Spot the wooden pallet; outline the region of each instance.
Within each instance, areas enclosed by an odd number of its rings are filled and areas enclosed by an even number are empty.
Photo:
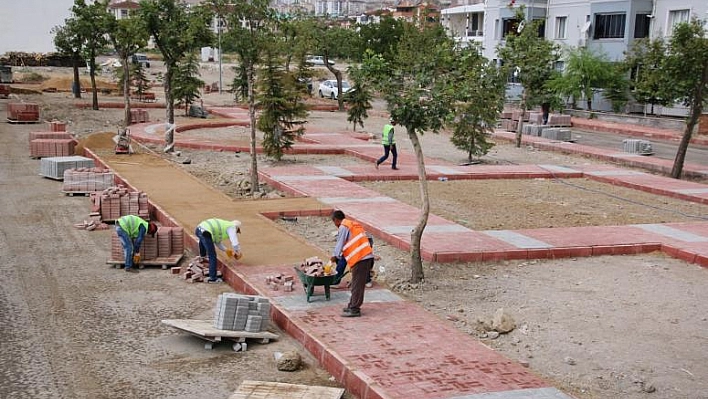
[[[38,120],[29,121],[15,120],[8,118],[6,118],[6,121],[11,124],[33,124],[40,123],[40,121]]]
[[[213,349],[213,344],[220,342],[225,339],[233,341],[232,349],[237,352],[242,352],[247,350],[246,338],[257,339],[260,344],[267,344],[273,339],[278,339],[278,335],[267,331],[257,332],[253,332],[229,330],[223,330],[213,327],[213,320],[175,319],[167,319],[160,321],[164,324],[188,333],[206,341],[205,348],[209,350]]]
[[[164,270],[165,270],[173,266],[177,265],[182,258],[184,254],[179,254],[168,257],[160,257],[149,260],[141,260],[138,265],[138,269],[142,269],[146,266],[160,266]],[[106,263],[112,265],[116,268],[124,267],[124,260],[107,259]]]
[[[91,193],[98,192],[96,191],[66,191],[62,190],[62,192],[68,196],[90,196]]]
[[[244,380],[236,392],[234,392],[228,399],[332,399],[340,399],[346,391],[342,388],[338,388],[318,386],[311,386],[274,382]]]

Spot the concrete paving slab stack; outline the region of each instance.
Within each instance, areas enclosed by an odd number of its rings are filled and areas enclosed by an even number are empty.
[[[83,168],[91,168],[95,167],[93,159],[80,156],[67,156],[65,157],[54,157],[42,158],[40,164],[40,175],[46,177],[58,180],[63,180],[65,171],[70,169]]]
[[[270,304],[268,298],[256,296],[250,296],[231,293],[224,293],[218,297],[215,309],[214,324],[215,328],[228,330],[254,332],[258,332],[266,330],[269,324],[270,312]]]
[[[64,172],[62,191],[67,192],[88,193],[98,191],[102,191],[114,185],[115,181],[114,173],[107,169],[99,168],[78,168],[74,169],[69,169]]]

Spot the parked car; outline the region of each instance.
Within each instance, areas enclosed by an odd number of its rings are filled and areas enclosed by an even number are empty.
[[[134,64],[138,64],[138,62],[142,66],[146,68],[150,68],[150,63],[148,59],[147,55],[138,53],[139,54],[134,54],[132,57],[132,63]]]
[[[338,93],[337,80],[326,80],[321,82],[318,90],[321,98],[328,97],[332,99],[338,99]],[[347,81],[342,81],[342,92],[345,94],[351,90],[351,87]]]
[[[307,58],[306,62],[313,65],[323,66],[325,65],[323,56],[309,56],[311,57]],[[330,65],[335,65],[335,62],[329,58],[328,63]]]

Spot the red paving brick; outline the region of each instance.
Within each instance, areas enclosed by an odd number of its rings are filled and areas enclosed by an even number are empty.
[[[288,307],[287,302],[304,298],[299,280],[293,292],[271,291],[265,283],[266,276],[278,273],[293,274],[292,266],[262,266],[226,269],[223,276],[238,291],[269,296],[274,302],[273,319],[286,331],[301,342],[335,378],[357,396],[365,399],[382,398],[450,398],[476,394],[546,387],[550,386],[523,367],[501,356],[415,304],[402,300],[364,303],[362,319],[343,319],[339,317],[342,302],[320,303],[316,309]],[[431,214],[422,243],[424,257],[442,262],[635,254],[660,250],[672,256],[708,267],[708,221],[649,225],[530,229],[515,231],[476,232]],[[316,197],[362,222],[371,231],[399,248],[410,246],[410,228],[417,223],[418,209],[359,186],[356,181],[380,179],[416,179],[415,157],[405,153],[398,157],[405,170],[393,171],[385,164],[378,171],[371,166],[350,165],[328,170],[342,177],[328,176],[327,168],[306,167],[262,168],[260,172],[264,179],[293,194]],[[430,179],[447,175],[450,179],[583,177],[701,203],[708,197],[708,186],[604,165],[587,165],[563,169],[546,166],[526,165],[461,167],[434,160],[425,160]],[[347,153],[369,161],[375,160],[382,152],[380,146],[368,143],[355,134],[320,132],[304,136],[306,144],[296,143],[293,151]],[[524,136],[525,141],[549,150],[582,154],[652,169],[665,168],[668,161],[624,154],[612,151]],[[244,109],[218,108],[211,113],[247,121]],[[132,135],[140,139],[163,139],[142,130],[148,125],[137,125]],[[496,138],[512,139],[514,134],[496,132]],[[697,173],[706,168],[687,164],[687,169]],[[376,290],[367,290],[368,299],[375,295]],[[188,235],[187,240],[194,247],[194,237]]]

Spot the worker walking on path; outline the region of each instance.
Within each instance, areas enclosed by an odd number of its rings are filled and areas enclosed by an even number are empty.
[[[242,257],[240,246],[237,234],[240,233],[241,222],[237,220],[229,221],[215,218],[202,221],[197,227],[195,233],[199,240],[199,247],[200,257],[208,256],[209,266],[209,274],[208,283],[220,283],[224,281],[217,276],[217,262],[216,247],[226,252],[228,257],[233,257],[238,260]],[[230,240],[231,248],[226,248],[221,242],[227,238]]]
[[[351,288],[351,297],[347,307],[343,309],[342,317],[359,317],[361,314],[360,308],[363,303],[367,280],[373,267],[374,261],[373,251],[369,242],[366,232],[360,224],[346,218],[344,213],[340,210],[335,210],[332,215],[332,221],[338,229],[337,242],[333,251],[331,259],[332,262],[337,262],[337,258],[344,257],[352,273]]]
[[[116,232],[121,242],[124,251],[125,267],[125,272],[131,272],[136,273],[139,271],[133,266],[137,266],[140,261],[140,248],[146,233],[154,237],[157,231],[157,227],[155,223],[146,221],[140,217],[135,215],[127,215],[119,218],[116,222]]]
[[[398,170],[397,165],[397,152],[395,140],[394,135],[393,119],[391,119],[389,124],[386,124],[383,129],[382,140],[382,144],[384,148],[384,155],[376,161],[375,167],[378,169],[379,165],[385,161],[389,156],[389,151],[392,155],[392,170]]]

